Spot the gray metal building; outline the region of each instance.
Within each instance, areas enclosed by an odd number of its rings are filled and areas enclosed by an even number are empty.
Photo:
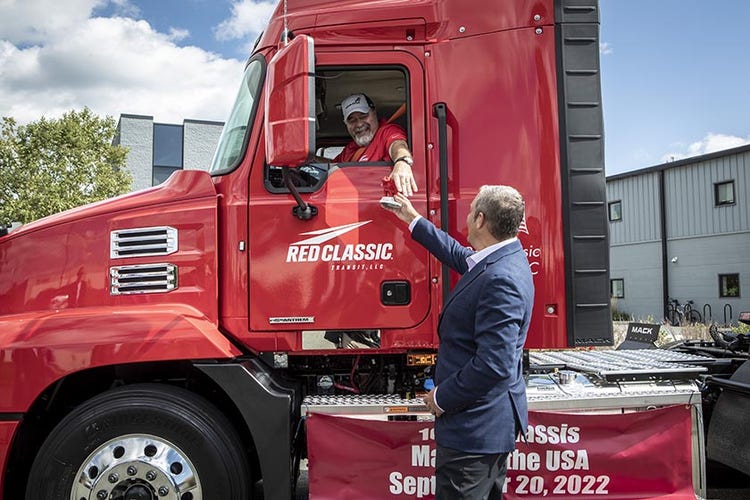
[[[750,310],[750,176],[750,144],[719,152],[667,163],[607,178],[610,248],[610,291],[614,311],[630,315],[634,320],[661,321],[670,297],[683,303],[691,299],[704,320],[736,324],[738,312]]]
[[[133,191],[156,185],[166,180],[173,171],[181,169],[192,170],[208,170],[224,124],[220,122],[193,120],[184,120],[182,125],[155,123],[152,116],[121,114],[118,123],[117,134],[113,142],[128,147],[129,151],[125,167],[133,173]]]

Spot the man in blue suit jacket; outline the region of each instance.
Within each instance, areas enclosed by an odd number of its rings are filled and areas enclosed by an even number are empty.
[[[440,342],[435,377],[436,386],[425,398],[426,405],[436,415],[435,426],[437,447],[436,464],[436,498],[440,500],[502,498],[502,488],[505,480],[507,456],[514,448],[518,432],[527,428],[527,405],[522,366],[522,353],[532,313],[534,286],[526,255],[517,237],[518,229],[524,217],[524,202],[517,190],[507,186],[483,186],[472,203],[467,219],[468,239],[474,250],[467,248],[420,216],[405,196],[395,195],[402,208],[391,209],[399,218],[408,223],[413,237],[440,260],[462,275],[444,306],[438,328]]]

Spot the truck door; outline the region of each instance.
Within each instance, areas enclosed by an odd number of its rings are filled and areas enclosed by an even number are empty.
[[[249,218],[250,232],[249,251],[250,331],[285,331],[375,330],[380,338],[380,348],[393,347],[394,339],[382,330],[416,328],[429,313],[431,288],[428,270],[428,252],[411,240],[408,228],[392,214],[381,207],[379,201],[384,193],[382,181],[391,171],[391,162],[328,163],[349,140],[339,103],[349,94],[363,92],[371,97],[381,120],[392,119],[405,129],[414,160],[413,170],[419,190],[411,200],[422,214],[427,208],[425,124],[426,115],[421,64],[411,53],[389,50],[385,52],[318,53],[315,57],[316,154],[329,160],[319,160],[291,169],[255,160],[250,177]],[[409,340],[399,336],[398,347],[408,347]],[[300,215],[301,204],[310,206],[308,216]],[[288,188],[290,182],[296,187],[296,195]],[[401,115],[395,112],[403,106],[406,111]]]

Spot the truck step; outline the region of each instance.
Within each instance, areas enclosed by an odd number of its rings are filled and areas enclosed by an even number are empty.
[[[304,397],[301,407],[301,414],[305,416],[314,413],[319,413],[346,416],[365,419],[392,421],[430,421],[435,418],[430,414],[421,398],[405,399],[395,395],[317,395]]]

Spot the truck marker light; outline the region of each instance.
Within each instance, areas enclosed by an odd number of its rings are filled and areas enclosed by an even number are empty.
[[[408,407],[402,406],[392,406],[388,407],[385,407],[384,410],[385,413],[408,413],[409,411]]]
[[[425,353],[421,354],[407,354],[407,366],[430,366],[436,364],[437,355],[433,353]]]

